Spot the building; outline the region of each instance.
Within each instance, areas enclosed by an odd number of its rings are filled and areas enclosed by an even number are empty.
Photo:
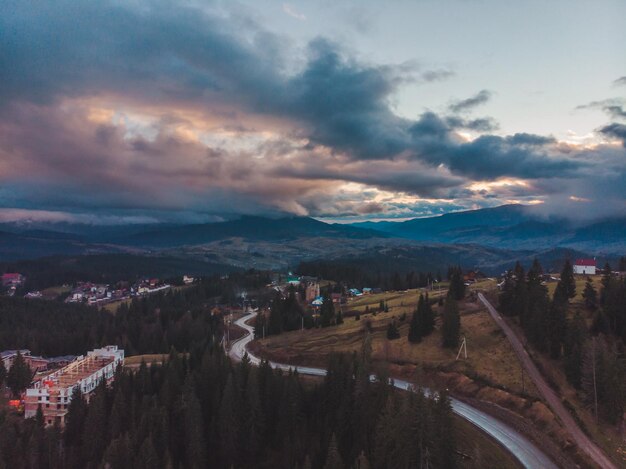
[[[11,368],[18,352],[21,354],[33,373],[46,370],[48,364],[48,360],[40,356],[32,356],[30,350],[24,349],[22,350],[9,350],[0,352],[0,357],[7,371]]]
[[[573,267],[574,274],[587,275],[596,275],[596,259],[577,259]]]
[[[316,297],[320,296],[320,287],[318,282],[312,282],[307,284],[305,292],[305,301],[308,303],[312,302]]]
[[[301,282],[300,277],[294,275],[290,272],[287,277],[286,280],[287,285],[298,286],[299,286]]]
[[[22,285],[25,281],[25,277],[19,273],[4,273],[1,277],[2,286],[7,287],[17,287]]]
[[[188,276],[189,275],[184,275],[183,278],[183,282],[186,286],[187,285],[194,283],[195,280],[194,277]]]
[[[32,383],[31,388],[26,390],[24,401],[25,418],[36,417],[37,409],[41,405],[46,425],[59,424],[64,425],[70,402],[75,389],[79,389],[88,401],[90,395],[103,380],[109,383],[113,380],[116,369],[124,360],[124,351],[113,345],[87,352],[87,356],[81,356],[68,365],[42,377]]]

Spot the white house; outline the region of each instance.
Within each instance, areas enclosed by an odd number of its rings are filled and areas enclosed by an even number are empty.
[[[596,259],[577,259],[573,267],[574,274],[587,275],[596,275]]]

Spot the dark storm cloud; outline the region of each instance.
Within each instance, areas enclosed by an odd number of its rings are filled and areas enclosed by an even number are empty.
[[[622,144],[626,149],[626,125],[621,124],[617,123],[613,123],[599,129],[599,132],[610,137],[616,138],[622,140]]]
[[[504,137],[492,135],[483,135],[469,142],[465,142],[455,139],[447,122],[439,116],[431,112],[423,114],[412,126],[410,130],[413,138],[413,147],[420,158],[429,161],[433,164],[445,164],[453,173],[482,180],[495,179],[502,176],[510,176],[530,179],[560,177],[574,177],[580,169],[586,166],[585,162],[550,154],[550,145],[556,142],[553,138],[530,134],[520,133]]]
[[[347,58],[338,45],[321,38],[309,44],[305,66],[295,76],[284,73],[284,53],[276,37],[264,31],[247,18],[232,17],[227,21],[217,15],[187,7],[164,10],[158,2],[142,9],[96,2],[45,3],[40,9],[16,11],[2,20],[2,42],[8,45],[2,57],[0,77],[5,84],[2,100],[35,99],[45,102],[59,96],[109,92],[147,101],[161,100],[213,106],[226,105],[250,112],[275,116],[301,123],[299,133],[315,144],[323,145],[356,159],[390,159],[405,154],[437,164],[449,164],[451,169],[468,175],[543,177],[546,170],[563,163],[566,171],[572,165],[558,160],[548,162],[545,155],[533,153],[526,144],[494,137],[469,144],[454,143],[453,128],[437,117],[436,128],[428,128],[432,115],[428,112],[415,122],[394,115],[388,101],[399,84],[411,79],[405,67],[366,65]],[[489,99],[489,91],[483,90],[475,96],[455,104],[455,109],[464,111]],[[489,128],[489,120],[474,120],[463,124],[477,130]],[[244,37],[236,29],[244,21],[247,33]],[[488,172],[484,173],[480,160],[489,161]],[[510,157],[521,159],[522,163],[510,164]],[[530,168],[533,163],[537,169],[534,175]]]
[[[28,2],[5,2],[0,23],[0,181],[16,183],[16,193],[28,194],[27,188],[38,187],[38,201],[63,206],[166,209],[175,210],[185,207],[213,210],[223,205],[239,211],[277,209],[295,212],[322,211],[324,204],[333,205],[328,195],[338,179],[424,196],[448,198],[473,179],[490,180],[507,177],[532,179],[577,178],[591,167],[588,157],[572,158],[559,151],[553,138],[527,134],[508,136],[484,135],[467,142],[456,131],[464,129],[482,133],[494,131],[498,123],[488,118],[469,119],[426,112],[413,119],[395,115],[390,104],[399,85],[446,79],[452,72],[405,65],[375,65],[356,60],[338,44],[318,37],[303,51],[290,49],[289,40],[266,31],[251,18],[209,3],[201,7],[157,1],[139,3],[62,0],[33,5]],[[180,138],[175,134],[176,119],[165,115],[151,130],[155,137],[136,136],[122,123],[99,124],[89,121],[79,103],[89,99],[108,99],[138,108],[156,106],[187,109],[223,122],[223,128],[244,136],[260,122],[281,136],[240,153]],[[483,90],[475,96],[452,104],[449,111],[460,114],[488,101],[491,92]],[[601,129],[604,134],[623,139],[621,126]],[[72,111],[72,100],[78,101],[78,111]],[[302,61],[289,61],[292,56],[302,57]],[[294,141],[307,141],[300,148]]]
[[[458,113],[472,110],[476,107],[486,103],[491,97],[491,92],[487,90],[481,90],[475,95],[469,98],[462,100],[457,101],[449,106],[449,110],[454,113]]]

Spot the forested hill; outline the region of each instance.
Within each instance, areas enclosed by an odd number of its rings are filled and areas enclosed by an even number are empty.
[[[181,226],[163,229],[157,229],[114,240],[118,244],[157,247],[167,247],[202,244],[217,240],[235,237],[240,237],[253,240],[289,240],[304,237],[319,237],[364,239],[375,237],[387,237],[387,234],[365,229],[344,225],[324,223],[308,217],[286,217],[277,219],[253,216],[245,216],[236,220],[223,222]]]
[[[108,344],[115,344],[125,349],[127,355],[159,353],[167,353],[173,347],[180,351],[186,351],[196,347],[204,348],[214,336],[219,337],[222,325],[222,316],[212,314],[213,305],[234,302],[241,288],[249,292],[250,297],[260,288],[268,283],[269,279],[266,274],[259,272],[232,273],[228,278],[210,277],[189,288],[134,299],[129,305],[122,304],[115,315],[89,306],[51,301],[18,298],[0,297],[0,350],[28,348],[32,353],[46,356],[79,355],[96,347]]]
[[[173,353],[164,366],[142,367],[135,373],[119,371],[111,389],[100,385],[87,403],[78,394],[71,400],[64,434],[54,427],[43,429],[43,418],[25,421],[21,416],[0,416],[0,466],[13,469],[42,468],[109,468],[113,469],[206,468],[253,468],[436,467],[457,468],[457,441],[450,403],[444,394],[438,400],[394,390],[387,379],[369,382],[370,358],[366,352],[359,359],[337,355],[330,360],[328,375],[320,386],[303,385],[297,373],[285,375],[264,363],[257,369],[245,361],[237,365],[232,364],[218,347],[210,346],[181,358]]]

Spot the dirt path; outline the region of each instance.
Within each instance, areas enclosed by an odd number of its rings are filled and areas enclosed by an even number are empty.
[[[489,302],[481,292],[477,295],[481,301],[487,308],[492,317],[506,335],[514,350],[540,393],[548,405],[561,421],[563,425],[568,431],[579,448],[581,448],[600,467],[604,469],[617,469],[617,467],[606,455],[580,428],[555,392],[548,384],[541,374],[518,337],[497,311]]]

